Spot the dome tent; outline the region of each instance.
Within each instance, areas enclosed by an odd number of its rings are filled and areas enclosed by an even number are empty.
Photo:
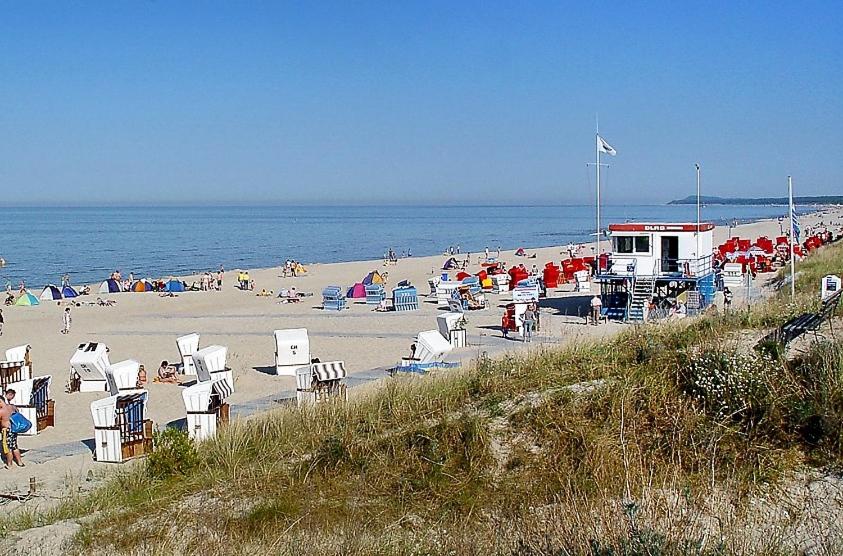
[[[171,293],[175,293],[184,292],[185,290],[184,286],[181,281],[175,279],[171,279],[166,283],[165,287],[165,291]]]
[[[27,290],[18,297],[14,304],[16,306],[36,306],[40,304],[39,300],[32,293]]]
[[[113,279],[109,279],[102,282],[99,288],[98,293],[104,294],[107,293],[118,293],[122,291],[119,282]]]
[[[63,297],[62,293],[59,288],[51,284],[44,287],[39,297],[40,300],[50,301],[51,300],[61,300]]]
[[[78,297],[78,293],[71,285],[67,285],[62,288],[61,294],[65,298],[73,298]]]

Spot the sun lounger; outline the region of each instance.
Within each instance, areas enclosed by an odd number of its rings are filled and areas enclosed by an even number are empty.
[[[70,391],[89,392],[107,391],[105,372],[109,364],[108,348],[104,343],[81,343],[70,360],[71,372]]]
[[[151,453],[152,449],[152,421],[146,418],[148,394],[144,389],[131,392],[122,393],[92,402],[90,407],[94,424],[95,439],[95,457],[98,462],[106,462],[121,463],[129,459]]]
[[[182,390],[182,395],[186,410],[187,430],[190,438],[199,441],[214,437],[219,427],[228,423],[230,419],[230,406],[225,400],[233,393],[226,379],[218,379],[207,382],[200,382]]]
[[[181,369],[182,374],[192,376],[196,375],[195,366],[193,360],[193,356],[199,349],[200,334],[192,333],[177,338],[176,341],[181,360]]]
[[[289,376],[296,376],[297,371],[302,368],[309,367],[311,359],[308,334],[306,328],[300,328],[296,329],[274,330],[275,348],[275,372],[278,375]]]
[[[6,385],[16,392],[13,402],[20,413],[32,423],[32,427],[22,435],[33,436],[48,427],[55,425],[55,407],[54,402],[50,397],[51,376],[34,377]]]
[[[298,405],[317,403],[331,399],[347,400],[347,389],[343,381],[347,374],[343,361],[316,362],[307,367],[301,368],[296,372],[297,392],[297,401]]]

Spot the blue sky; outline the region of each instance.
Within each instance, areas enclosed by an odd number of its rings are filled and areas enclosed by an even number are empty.
[[[594,179],[584,164],[594,158],[595,113],[599,113],[602,135],[618,149],[603,189],[606,203],[659,202],[694,193],[694,161],[702,162],[704,194],[746,196],[785,195],[787,174],[793,174],[797,194],[843,194],[843,64],[840,2],[595,3],[393,2],[91,2],[21,2],[0,4],[0,185],[5,203],[365,202],[583,203],[592,202]]]

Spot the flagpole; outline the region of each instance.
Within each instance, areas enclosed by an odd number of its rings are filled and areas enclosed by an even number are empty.
[[[696,241],[696,256],[698,262],[702,257],[700,251],[700,224],[701,220],[700,199],[700,177],[701,167],[699,163],[695,163],[696,173],[696,198],[697,218]]]
[[[595,137],[596,157],[596,228],[595,251],[596,272],[599,274],[600,238],[601,227],[600,216],[600,156],[599,133],[599,127]]]
[[[794,211],[792,184],[792,177],[788,175],[788,189],[790,213],[790,234],[791,284],[791,299],[795,299],[795,246],[794,242],[796,238],[795,234]]]

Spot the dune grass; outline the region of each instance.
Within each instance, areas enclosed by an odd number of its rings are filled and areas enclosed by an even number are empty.
[[[751,551],[775,554],[780,540],[770,532],[757,538],[747,533],[745,500],[801,468],[839,468],[843,457],[843,342],[821,339],[790,359],[757,353],[742,344],[742,335],[758,333],[815,304],[817,279],[843,263],[843,247],[828,247],[801,264],[800,297],[792,305],[784,295],[751,310],[701,318],[666,326],[632,327],[614,339],[493,360],[482,359],[469,368],[421,378],[397,378],[346,404],[326,404],[313,408],[283,408],[227,427],[213,440],[195,446],[176,430],[159,435],[155,456],[113,478],[94,494],[67,502],[50,514],[5,523],[12,528],[93,514],[75,540],[77,551],[216,554],[263,553],[294,554],[716,554]]]

